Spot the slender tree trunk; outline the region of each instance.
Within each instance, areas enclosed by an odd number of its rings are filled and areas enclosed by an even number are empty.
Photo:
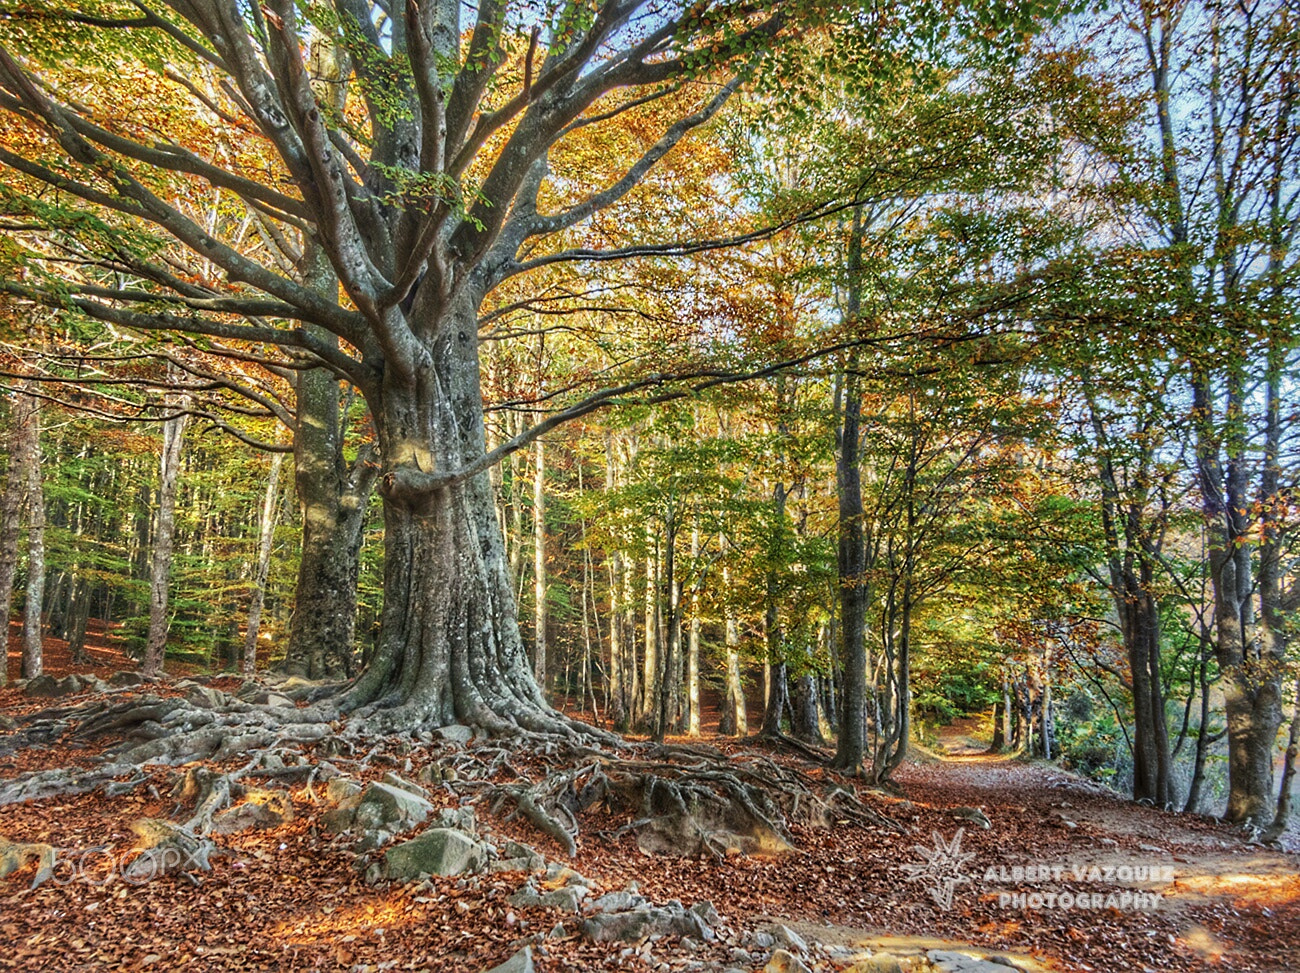
[[[674,508],[666,519],[662,561],[663,569],[663,585],[667,594],[668,612],[664,628],[665,636],[659,688],[652,731],[655,741],[662,742],[673,725],[682,685],[677,677],[680,654],[681,612],[680,587],[676,579],[676,558],[677,520]]]
[[[91,609],[92,593],[90,583],[81,576],[74,581],[68,635],[68,647],[73,663],[82,666],[90,664],[91,660],[85,649],[86,636]]]
[[[1004,667],[1003,674],[1003,699],[1002,724],[1002,734],[1004,742],[1004,748],[1010,748],[1013,744],[1013,732],[1012,723],[1014,718],[1010,676],[1008,667]]]
[[[547,647],[547,622],[546,539],[545,508],[545,459],[543,442],[540,437],[534,444],[533,523],[534,559],[534,676],[539,686],[546,688]]]
[[[691,585],[691,614],[689,626],[687,666],[687,699],[688,705],[687,736],[698,737],[701,732],[700,689],[700,663],[701,609],[700,586],[698,580]],[[699,561],[701,549],[699,527],[696,523],[692,528],[691,545],[691,553],[693,568],[698,579],[700,575]]]
[[[1300,756],[1300,673],[1296,678],[1292,702],[1293,710],[1283,764],[1283,769],[1274,818],[1273,822],[1264,834],[1265,840],[1274,840],[1286,831],[1292,814],[1293,782],[1297,772],[1297,761]]]
[[[645,648],[643,666],[641,711],[643,719],[648,722],[653,721],[660,688],[660,634],[658,622],[658,606],[659,600],[657,562],[655,551],[657,540],[647,529],[647,552],[645,578],[644,628]]]
[[[509,473],[509,529],[505,536],[509,541],[509,562],[512,587],[522,596],[525,571],[525,536],[524,517],[525,483],[524,462],[526,454],[520,451],[511,454],[507,461]],[[524,417],[519,413],[513,413],[513,435],[520,435],[525,429]]]
[[[774,554],[767,572],[765,625],[767,646],[768,673],[765,711],[760,736],[781,736],[781,723],[788,700],[787,669],[785,657],[784,637],[780,622],[778,597],[779,588]],[[783,526],[778,533],[783,532],[787,497],[784,484],[778,482],[773,489],[773,506],[774,522]]]
[[[1245,489],[1246,464],[1240,432],[1230,432],[1229,462],[1222,468],[1219,463],[1217,438],[1211,428],[1209,380],[1200,375],[1193,383],[1193,404],[1198,416],[1198,463],[1203,505],[1209,532],[1209,564],[1215,611],[1216,646],[1228,729],[1229,795],[1225,821],[1263,828],[1275,817],[1273,750],[1281,720],[1281,667],[1278,660],[1259,651],[1259,646],[1248,640],[1253,582],[1250,547],[1237,541],[1248,534],[1247,516],[1250,506]],[[1241,388],[1231,382],[1228,411],[1235,416],[1240,407]]]
[[[152,679],[162,674],[169,625],[168,600],[175,532],[175,507],[180,467],[185,415],[180,415],[163,422],[163,438],[159,480],[158,501],[151,560],[149,628],[141,674]]]
[[[31,428],[25,435],[29,438],[30,454],[25,463],[27,480],[26,501],[28,528],[28,559],[22,636],[23,650],[21,670],[23,679],[31,679],[43,674],[43,636],[42,615],[46,568],[45,561],[45,511],[40,443],[40,404],[38,399],[33,398],[28,418]]]
[[[607,712],[615,729],[628,730],[634,707],[630,674],[635,665],[634,651],[627,641],[628,631],[624,612],[623,597],[625,565],[622,551],[616,547],[608,554],[609,592],[609,629],[610,649],[609,692],[607,702]],[[605,491],[612,495],[617,486],[613,434],[607,431],[605,435]]]
[[[29,489],[29,468],[39,449],[38,400],[20,391],[14,397],[10,412],[9,465],[5,489],[0,498],[0,609],[3,613],[3,636],[0,640],[0,686],[6,685],[8,680],[8,636],[14,578],[20,554],[21,524],[25,498]]]
[[[1208,630],[1202,624],[1200,631],[1199,659],[1197,669],[1198,688],[1200,703],[1200,718],[1197,730],[1196,748],[1187,798],[1183,808],[1184,813],[1196,813],[1199,808],[1209,747],[1210,693],[1208,670],[1212,652]]]
[[[725,595],[724,620],[724,636],[726,655],[726,698],[724,703],[722,724],[719,729],[720,733],[732,735],[744,739],[748,734],[747,708],[740,668],[739,648],[740,644],[739,622],[736,612],[729,566],[723,568],[723,583]]]
[[[867,757],[867,695],[866,618],[869,593],[866,575],[866,553],[863,527],[865,514],[861,490],[860,451],[861,395],[858,356],[854,354],[839,382],[842,399],[839,410],[840,419],[836,433],[836,486],[838,505],[839,656],[843,667],[843,694],[834,767],[851,776],[863,776]],[[860,286],[863,216],[860,208],[854,210],[848,255],[849,278],[845,316],[853,321],[860,315]]]
[[[262,611],[265,597],[274,538],[280,475],[285,453],[272,453],[267,486],[259,522],[258,560],[255,569],[243,651],[243,674],[252,678],[256,669],[256,651]]]

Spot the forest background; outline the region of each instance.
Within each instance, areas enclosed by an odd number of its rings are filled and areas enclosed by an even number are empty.
[[[1295,628],[1296,235],[1300,161],[1294,114],[1300,41],[1294,5],[1131,1],[1098,10],[974,4],[888,15],[850,5],[640,8],[639,4],[481,5],[474,33],[409,32],[382,5],[351,22],[335,8],[275,4],[242,14],[295,136],[283,141],[216,17],[225,4],[22,6],[0,15],[0,312],[8,446],[0,511],[0,603],[21,613],[19,677],[40,676],[42,635],[65,639],[77,659],[96,620],[111,626],[151,676],[177,664],[348,682],[349,704],[370,715],[400,697],[404,719],[532,725],[534,679],[548,700],[624,733],[785,735],[814,745],[836,740],[838,766],[883,783],[940,721],[988,713],[994,744],[1057,760],[1156,805],[1212,812],[1276,837],[1285,828],[1300,725]],[[419,575],[446,552],[417,539],[432,497],[485,481],[505,582],[480,616],[509,630],[516,602],[526,666],[514,661],[508,630],[496,649],[515,696],[500,703],[429,646],[395,641],[454,574]],[[395,322],[425,315],[429,349],[446,333],[473,347],[483,444],[449,456],[407,427],[392,383],[404,356]],[[401,157],[403,126],[485,75],[462,159]],[[430,43],[459,51],[443,96],[420,88],[421,66],[441,64]],[[355,270],[382,237],[408,261]],[[469,416],[454,378],[444,415]],[[476,306],[460,305],[459,280],[475,280]],[[488,41],[476,33],[496,5],[503,10]],[[395,591],[413,593],[398,626]],[[504,165],[518,144],[529,165]]]

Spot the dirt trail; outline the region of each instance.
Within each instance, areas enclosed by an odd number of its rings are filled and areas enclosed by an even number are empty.
[[[1160,896],[1158,912],[1176,925],[1175,952],[1193,954],[1210,967],[1300,971],[1300,954],[1293,955],[1289,943],[1268,943],[1272,919],[1282,914],[1300,917],[1300,855],[1255,843],[1212,818],[1163,811],[1129,802],[1113,792],[1045,763],[1028,762],[988,753],[976,720],[964,720],[942,730],[932,755],[903,768],[898,778],[910,799],[978,808],[986,814],[999,847],[996,856],[977,855],[968,867],[973,881],[964,890],[987,903],[1009,892],[1072,893],[1153,892]],[[1055,914],[1072,923],[1080,914],[1057,906]]]

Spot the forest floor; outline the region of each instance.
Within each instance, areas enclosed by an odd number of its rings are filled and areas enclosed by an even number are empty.
[[[888,951],[916,970],[928,949],[948,948],[1008,958],[1024,971],[1231,971],[1269,973],[1300,969],[1300,856],[1251,844],[1215,820],[1143,808],[1052,766],[985,754],[974,722],[944,729],[935,749],[899,771],[897,794],[860,789],[863,802],[906,826],[907,834],[835,821],[829,829],[791,828],[797,851],[780,857],[674,858],[645,856],[630,833],[614,837],[620,821],[587,814],[574,859],[525,823],[476,807],[480,825],[499,841],[514,838],[572,866],[605,892],[636,885],[653,902],[710,900],[721,915],[712,943],[664,939],[635,943],[594,943],[577,935],[573,916],[542,907],[510,907],[505,900],[528,876],[514,872],[412,884],[367,884],[345,839],[320,829],[320,815],[330,807],[321,788],[293,787],[294,820],[273,830],[221,836],[211,871],[130,885],[113,868],[135,841],[130,825],[139,819],[187,817],[169,792],[173,770],[154,767],[153,784],[111,799],[98,792],[0,807],[0,838],[49,844],[79,867],[29,890],[33,866],[0,881],[0,970],[418,970],[480,973],[532,942],[537,970],[762,970],[767,956],[753,932],[781,923],[815,944],[804,959],[815,970],[844,970],[856,951]],[[89,764],[108,742],[59,743],[0,756],[0,780],[38,768]],[[355,774],[367,780],[393,770],[412,780],[431,756],[421,744],[380,748]],[[927,895],[931,880],[910,880],[943,847],[959,853],[951,903]],[[832,777],[808,759],[750,740],[739,744],[708,736],[704,741],[731,756],[756,749],[819,780]],[[90,648],[100,677],[131,664],[100,631]],[[0,714],[16,719],[49,705],[11,687],[0,691]],[[47,648],[46,667],[61,676],[70,662],[55,643]],[[1090,908],[1060,907],[1059,894],[1086,895]],[[1134,908],[1132,892],[1159,893],[1150,908]],[[516,766],[539,773],[545,766],[521,754]],[[431,795],[448,806],[460,799],[448,790]],[[240,681],[227,677],[210,684],[231,691]]]

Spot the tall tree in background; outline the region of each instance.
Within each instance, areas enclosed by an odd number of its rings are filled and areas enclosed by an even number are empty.
[[[1273,820],[1274,751],[1281,719],[1287,648],[1285,609],[1296,601],[1279,568],[1287,540],[1283,498],[1294,476],[1296,454],[1282,418],[1293,408],[1293,390],[1283,377],[1294,365],[1296,334],[1294,310],[1285,296],[1296,265],[1295,237],[1300,224],[1300,145],[1295,126],[1300,29],[1294,5],[1283,3],[1227,4],[1212,2],[1134,0],[1123,5],[1103,28],[1114,59],[1105,69],[1125,81],[1147,108],[1128,146],[1109,144],[1110,158],[1141,219],[1136,243],[1166,258],[1165,297],[1151,308],[1172,335],[1192,404],[1190,417],[1198,487],[1209,544],[1209,573],[1213,595],[1214,642],[1227,716],[1229,748],[1228,821],[1262,827]]]
[[[144,655],[141,664],[141,673],[147,677],[156,677],[162,674],[166,644],[170,622],[168,608],[174,549],[176,500],[182,457],[183,434],[186,422],[186,414],[180,413],[166,420],[163,425],[157,496],[150,565],[149,625]]]
[[[0,608],[3,612],[3,661],[0,665],[0,686],[8,680],[8,627],[13,586],[20,555],[21,521],[30,480],[29,469],[35,461],[39,447],[39,429],[35,417],[39,404],[35,398],[21,391],[14,395],[10,406],[8,446],[9,461],[5,490],[0,499]]]

